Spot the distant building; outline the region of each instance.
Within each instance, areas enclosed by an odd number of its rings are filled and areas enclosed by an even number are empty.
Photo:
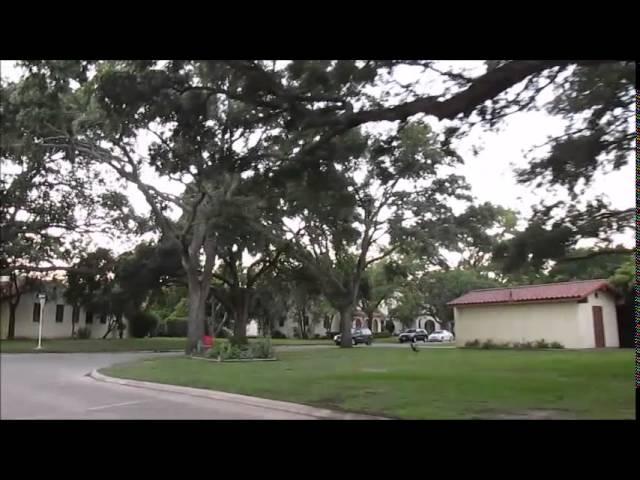
[[[589,280],[550,284],[479,290],[471,291],[449,303],[454,309],[457,344],[462,346],[471,340],[506,342],[520,342],[542,340],[561,343],[565,348],[587,348],[616,347],[620,346],[616,310],[616,298],[606,280]]]
[[[106,333],[108,326],[108,317],[87,310],[83,307],[75,307],[64,300],[65,287],[63,283],[55,280],[46,280],[43,285],[47,292],[47,297],[44,307],[42,320],[43,324],[42,332],[43,338],[70,338],[72,331],[72,322],[76,323],[74,327],[76,333],[79,327],[88,327],[91,331],[91,338],[100,338]],[[40,300],[36,297],[41,287],[24,287],[15,314],[15,338],[37,338],[40,315]],[[9,298],[15,293],[6,288],[0,300],[0,339],[6,339],[8,334],[10,314]],[[117,337],[117,330],[112,334]],[[126,328],[123,335],[127,335]]]

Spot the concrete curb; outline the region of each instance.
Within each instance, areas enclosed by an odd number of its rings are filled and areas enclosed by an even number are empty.
[[[352,413],[340,412],[293,403],[210,390],[186,387],[110,377],[93,370],[89,375],[93,380],[121,385],[186,395],[233,403],[303,415],[326,420],[384,420],[386,418]]]

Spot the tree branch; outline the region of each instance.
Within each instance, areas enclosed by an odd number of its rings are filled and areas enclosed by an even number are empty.
[[[382,254],[367,261],[366,260],[365,266],[368,266],[374,263],[387,257],[400,248],[400,245],[396,245],[388,250]]]
[[[303,123],[302,128],[335,127],[334,136],[365,123],[381,121],[393,121],[404,120],[416,114],[432,115],[440,119],[453,119],[460,115],[467,116],[477,107],[485,102],[494,98],[532,75],[537,74],[554,67],[564,67],[582,62],[555,60],[541,60],[537,61],[511,61],[474,79],[467,88],[442,101],[439,96],[428,96],[394,106],[360,111],[339,116],[310,118]]]

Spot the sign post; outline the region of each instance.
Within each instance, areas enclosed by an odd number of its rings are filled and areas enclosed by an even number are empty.
[[[42,349],[41,341],[42,341],[43,316],[46,299],[46,294],[40,292],[37,296],[39,300],[40,304],[39,320],[38,337],[38,344],[36,350]]]

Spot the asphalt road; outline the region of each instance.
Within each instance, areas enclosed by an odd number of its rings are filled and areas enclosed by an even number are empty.
[[[122,362],[158,355],[169,355],[173,354],[125,353],[75,354],[0,354],[0,419],[227,419],[314,419],[310,417],[266,408],[236,404],[230,401],[214,400],[167,392],[152,391],[139,388],[98,382],[86,376],[91,370]]]

